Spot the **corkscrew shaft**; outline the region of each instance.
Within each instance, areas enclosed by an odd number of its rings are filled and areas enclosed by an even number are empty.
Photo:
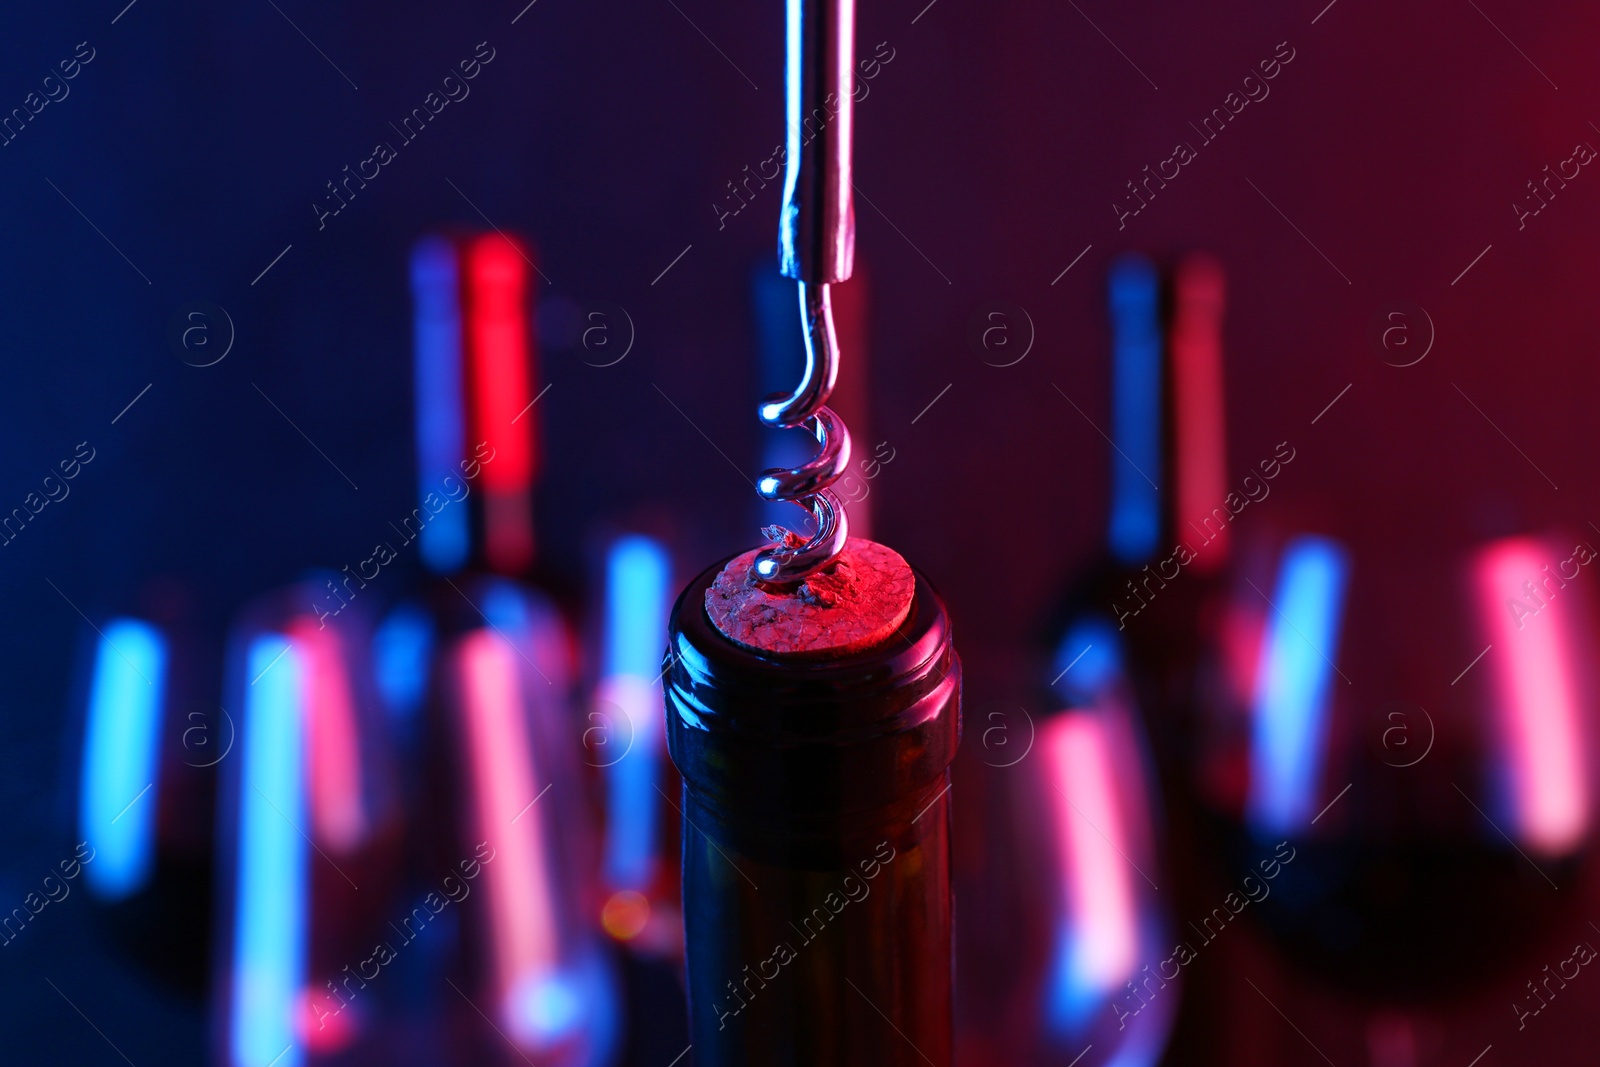
[[[851,175],[854,0],[787,0],[787,155],[779,238],[780,271],[799,283],[799,305],[807,358],[802,380],[792,393],[771,395],[761,405],[760,418],[771,427],[807,429],[817,441],[820,450],[810,462],[794,468],[763,471],[757,490],[764,499],[792,501],[809,512],[816,532],[802,544],[794,546],[786,531],[776,531],[775,544],[757,556],[754,569],[761,580],[777,585],[794,584],[828,563],[842,550],[849,534],[843,502],[828,488],[849,469],[851,439],[842,421],[826,404],[837,377],[839,355],[828,287],[849,277],[853,266],[854,224]]]
[[[852,167],[854,34],[855,0],[787,0],[786,118],[787,128],[786,174],[780,220],[780,272],[786,277],[808,284],[828,284],[846,280],[852,273],[854,244]]]

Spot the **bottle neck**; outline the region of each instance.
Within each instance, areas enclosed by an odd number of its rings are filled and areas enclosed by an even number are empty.
[[[1123,565],[1138,566],[1149,560],[1161,545],[1163,528],[1161,484],[1166,476],[1163,460],[1162,340],[1159,316],[1159,283],[1154,265],[1144,257],[1129,255],[1114,263],[1110,277],[1110,313],[1112,332],[1112,442],[1109,521],[1107,539],[1111,556]]]
[[[528,313],[530,259],[524,245],[496,233],[467,238],[427,237],[414,248],[411,267],[415,314],[416,443],[419,475],[417,508],[395,528],[406,541],[418,540],[423,561],[433,572],[449,574],[473,565],[510,575],[524,572],[533,561],[532,491],[539,465],[533,346]]]
[[[1171,517],[1174,539],[1188,542],[1198,550],[1193,565],[1200,571],[1212,571],[1227,559],[1230,522],[1233,512],[1228,503],[1225,409],[1221,326],[1224,306],[1224,279],[1221,265],[1207,255],[1194,254],[1181,263],[1175,279],[1170,348],[1172,394],[1173,482]]]
[[[1208,255],[1187,256],[1174,275],[1169,324],[1163,329],[1160,283],[1150,260],[1130,255],[1115,263],[1110,278],[1110,312],[1112,328],[1112,441],[1108,546],[1111,556],[1125,566],[1138,567],[1171,553],[1181,543],[1193,550],[1198,570],[1212,570],[1226,558],[1229,520],[1221,331],[1225,287],[1221,267]]]

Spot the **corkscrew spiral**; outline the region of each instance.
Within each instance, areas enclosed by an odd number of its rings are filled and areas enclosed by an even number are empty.
[[[787,136],[785,182],[779,234],[780,270],[797,282],[805,355],[805,370],[793,393],[768,395],[758,410],[762,423],[772,427],[807,430],[817,441],[819,451],[809,462],[793,468],[764,470],[756,486],[763,499],[791,501],[808,512],[816,531],[804,541],[782,528],[768,528],[774,543],[758,554],[753,567],[758,580],[775,585],[793,585],[831,562],[843,549],[850,529],[843,502],[830,488],[848,469],[851,456],[850,436],[840,417],[826,405],[837,378],[839,355],[828,286],[848,279],[853,266],[854,228],[851,175],[852,85],[854,70],[854,0],[787,0]]]

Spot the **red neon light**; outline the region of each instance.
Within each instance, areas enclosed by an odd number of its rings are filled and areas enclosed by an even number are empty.
[[[471,419],[476,441],[484,443],[492,460],[481,465],[481,484],[486,496],[484,510],[486,551],[492,568],[517,572],[531,562],[533,551],[532,515],[529,494],[539,461],[535,447],[537,414],[532,406],[533,350],[528,326],[526,249],[498,233],[471,240],[466,253],[466,328],[471,387]]]
[[[1204,521],[1215,508],[1223,507],[1228,490],[1226,483],[1226,450],[1221,330],[1225,290],[1223,268],[1210,256],[1192,255],[1178,269],[1175,286],[1175,309],[1170,341],[1172,361],[1176,482],[1176,517],[1180,540],[1187,540],[1191,522],[1196,531],[1205,530]],[[1199,571],[1211,571],[1226,559],[1229,525],[1223,522],[1219,533],[1200,550],[1192,565]]]

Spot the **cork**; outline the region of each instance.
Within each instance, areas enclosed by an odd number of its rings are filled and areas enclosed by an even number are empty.
[[[915,574],[898,552],[872,541],[851,537],[836,561],[789,589],[766,586],[755,579],[751,568],[759,550],[751,550],[728,562],[705,593],[706,614],[721,634],[741,646],[765,654],[811,658],[836,658],[870,649],[893,636],[909,615],[915,588]]]

